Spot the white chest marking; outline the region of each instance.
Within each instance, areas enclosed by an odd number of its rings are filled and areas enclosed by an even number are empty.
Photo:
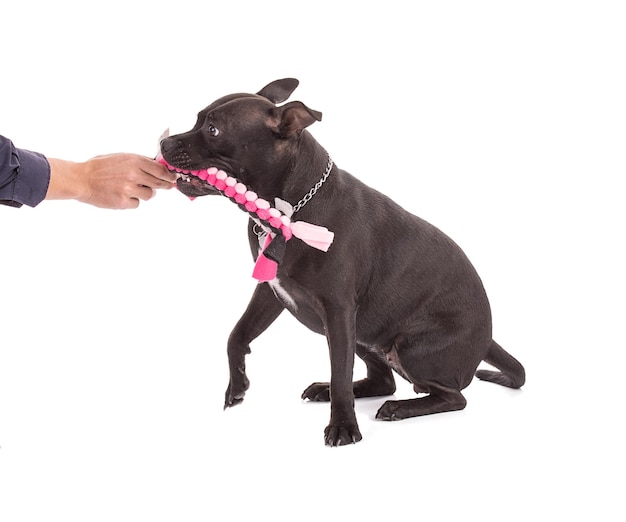
[[[275,279],[268,282],[269,285],[272,290],[277,298],[281,303],[285,304],[287,308],[291,311],[297,311],[297,306],[295,302],[289,294],[285,290],[280,284],[279,278],[275,278]]]

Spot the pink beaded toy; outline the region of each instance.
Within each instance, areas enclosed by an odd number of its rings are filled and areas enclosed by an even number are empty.
[[[261,282],[274,280],[278,266],[282,260],[287,242],[294,236],[316,249],[327,252],[334,238],[334,233],[323,227],[300,221],[291,221],[290,217],[250,190],[243,184],[223,171],[213,167],[200,170],[188,170],[175,167],[169,164],[160,154],[156,159],[170,170],[181,174],[194,176],[204,181],[248,213],[251,217],[265,229],[269,231],[262,249],[258,256],[253,272],[253,277]]]

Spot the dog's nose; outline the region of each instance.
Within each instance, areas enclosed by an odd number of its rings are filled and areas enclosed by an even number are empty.
[[[179,145],[177,140],[170,137],[167,137],[160,141],[161,153],[166,153],[171,151],[177,148]]]

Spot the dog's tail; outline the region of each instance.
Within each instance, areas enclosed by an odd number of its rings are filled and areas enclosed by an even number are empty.
[[[505,351],[505,350],[493,340],[484,361],[501,371],[479,370],[475,373],[479,379],[496,383],[511,388],[521,388],[525,382],[525,372],[524,368],[519,361]]]

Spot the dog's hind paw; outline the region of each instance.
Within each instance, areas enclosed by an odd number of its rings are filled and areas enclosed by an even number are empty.
[[[402,403],[399,401],[386,401],[381,407],[376,414],[375,418],[380,420],[391,421],[399,420],[404,419],[406,415],[402,411]]]
[[[301,398],[305,400],[307,399],[311,401],[320,402],[329,402],[330,400],[329,383],[314,383],[309,386],[302,394]]]

